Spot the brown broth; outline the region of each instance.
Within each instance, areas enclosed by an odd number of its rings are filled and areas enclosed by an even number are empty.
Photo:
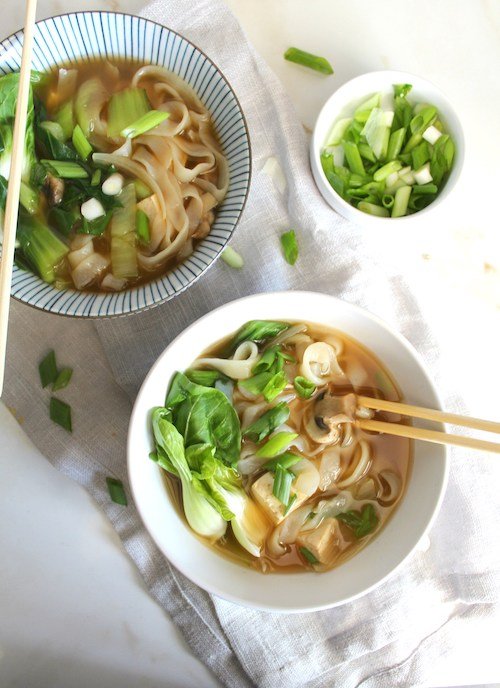
[[[364,432],[361,436],[369,442],[372,452],[372,461],[366,477],[388,468],[400,477],[402,485],[401,491],[395,502],[389,506],[383,506],[378,502],[376,508],[380,522],[375,532],[359,540],[355,538],[351,530],[341,522],[340,529],[344,542],[342,551],[330,568],[336,567],[348,559],[374,539],[391,517],[404,494],[411,470],[413,449],[413,443],[405,438]],[[394,401],[402,401],[402,395],[391,374],[367,348],[345,334],[323,326],[307,323],[308,333],[318,342],[333,335],[343,341],[344,351],[338,360],[343,370],[348,369],[350,363],[355,361],[362,365],[367,374],[363,386],[347,386],[338,388],[339,394],[351,392]],[[231,528],[228,527],[227,534],[216,543],[209,543],[204,537],[199,538],[223,556],[238,564],[266,573],[279,572],[302,572],[311,570],[304,562],[295,545],[289,546],[289,551],[281,557],[273,558],[267,551],[259,558],[253,557],[241,547],[232,534]],[[164,477],[170,494],[180,514],[184,518],[180,482],[175,478],[165,473]],[[221,355],[231,337],[218,342],[201,353],[200,357]],[[291,414],[287,424],[294,427],[294,418],[311,401],[299,400],[291,402]],[[332,494],[317,491],[305,504],[314,504]],[[392,414],[378,413],[377,418],[403,423],[405,420]],[[244,487],[249,492],[251,482]],[[311,459],[318,465],[320,460]],[[328,568],[317,567],[316,571]]]
[[[97,77],[101,79],[108,91],[112,94],[129,87],[133,76],[138,69],[146,65],[145,63],[113,58],[112,63],[102,60],[82,61],[82,62],[58,65],[58,68],[74,69],[78,70],[77,88],[86,80]],[[56,96],[57,91],[58,71],[50,74],[46,85],[38,89],[37,94],[45,106],[49,119],[53,117],[61,105]],[[174,266],[185,258],[174,256],[167,265],[154,270],[145,270],[138,266],[139,274],[137,278],[128,278],[126,289],[137,287],[159,278]],[[111,243],[108,228],[102,236],[94,238],[94,247],[97,252],[109,257],[111,248]],[[59,283],[65,284],[71,280],[71,270],[66,258],[58,270]],[[145,83],[141,85],[150,96],[154,85],[154,79],[145,79]],[[95,285],[90,285],[80,290],[88,292],[109,292]],[[218,177],[217,172],[213,171],[202,176],[210,181],[216,182]],[[216,142],[220,142],[212,121],[210,125],[212,135]],[[110,64],[119,68],[120,74],[118,80],[113,74]],[[186,161],[186,167],[195,166],[196,160],[188,157]],[[98,152],[112,152],[113,147],[100,147]],[[48,221],[45,212],[45,201],[40,214],[43,220]],[[121,170],[120,174],[131,181],[135,178]],[[197,109],[196,103],[188,101],[191,109]],[[194,249],[199,241],[194,239],[193,243]],[[185,207],[190,199],[185,198]]]

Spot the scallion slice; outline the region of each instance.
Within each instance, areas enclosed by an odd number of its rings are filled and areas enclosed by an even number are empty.
[[[93,149],[80,126],[77,124],[73,130],[72,139],[73,144],[77,153],[83,160],[87,160],[93,151]]]
[[[292,483],[295,478],[295,475],[278,464],[275,471],[275,475],[273,485],[273,494],[285,507],[289,504]]]
[[[79,163],[71,161],[47,160],[41,160],[42,163],[56,176],[63,179],[85,179],[89,176],[87,172]]]
[[[73,369],[67,367],[60,370],[53,384],[52,391],[57,391],[63,389],[67,387],[71,379],[73,373]]]
[[[54,349],[53,351],[52,349],[39,364],[39,372],[40,376],[41,384],[43,388],[55,382],[58,376],[58,373]]]
[[[242,268],[244,264],[244,261],[241,255],[235,251],[232,247],[226,246],[221,255],[222,260],[228,265],[233,268],[238,269]]]
[[[148,215],[142,210],[138,209],[136,213],[136,231],[137,237],[140,243],[144,244],[148,244],[150,241],[150,227]]]
[[[276,470],[279,464],[282,468],[288,469],[302,460],[302,457],[298,455],[291,452],[285,452],[280,454],[266,463],[263,467],[273,472],[277,471]]]
[[[283,248],[285,259],[290,265],[294,265],[298,257],[298,245],[295,232],[294,230],[290,230],[290,231],[283,233],[280,240]]]
[[[301,398],[308,399],[312,396],[316,389],[316,387],[314,383],[302,376],[296,376],[294,380],[294,387],[298,394]]]
[[[255,456],[258,458],[272,458],[284,452],[298,435],[297,433],[289,432],[278,432],[261,447],[256,451]]]
[[[127,138],[134,138],[146,133],[160,124],[170,116],[170,113],[162,111],[151,110],[132,123],[121,131],[121,135]]]
[[[110,477],[106,477],[106,481],[108,489],[109,494],[112,501],[120,505],[127,506],[128,502],[123,484],[120,480]]]
[[[50,402],[50,416],[51,420],[69,432],[72,432],[72,423],[71,408],[69,405],[55,397],[51,397]]]
[[[318,559],[316,558],[312,552],[305,547],[304,548],[303,546],[298,548],[303,557],[307,560],[309,564],[315,565],[320,563]]]
[[[324,74],[330,75],[334,73],[334,71],[329,61],[325,57],[318,56],[294,47],[290,47],[284,54],[284,59],[309,68]]]

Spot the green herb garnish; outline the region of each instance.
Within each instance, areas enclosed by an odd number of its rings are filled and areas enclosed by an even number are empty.
[[[53,391],[57,391],[63,389],[67,387],[71,379],[73,373],[73,369],[69,368],[62,368],[59,372],[55,381],[52,388]]]
[[[51,397],[50,402],[50,416],[51,420],[69,432],[72,432],[72,426],[71,407],[64,402],[54,397]]]
[[[356,538],[361,538],[369,534],[377,527],[379,520],[372,504],[365,504],[360,511],[351,510],[337,515],[336,518],[344,523],[354,531]]]
[[[298,433],[288,432],[278,432],[272,437],[261,447],[256,452],[255,456],[259,458],[273,458],[284,451],[290,445],[292,441],[298,437]]]
[[[244,261],[241,255],[237,252],[230,246],[226,246],[221,255],[222,260],[230,267],[237,269],[241,269],[244,265]]]
[[[305,547],[298,547],[299,551],[302,555],[310,564],[315,565],[320,563],[318,559],[314,556],[312,552]]]
[[[298,455],[291,452],[284,452],[267,462],[263,467],[273,472],[275,471],[279,464],[282,468],[288,469],[302,460],[302,457]]]
[[[287,232],[282,234],[280,240],[283,248],[285,259],[290,265],[294,265],[298,257],[298,245],[294,229]]]
[[[110,477],[106,477],[106,481],[110,497],[112,501],[120,505],[127,506],[128,502],[123,484],[120,480]]]
[[[261,441],[277,428],[288,420],[290,414],[290,410],[286,402],[279,402],[276,406],[268,410],[249,426],[244,430],[243,435],[253,442],[257,443]]]
[[[329,75],[334,73],[332,66],[326,58],[318,56],[294,47],[290,47],[284,54],[284,59],[309,68],[324,74]]]
[[[306,378],[302,376],[296,376],[294,380],[294,387],[300,397],[305,399],[309,399],[313,395],[316,390],[315,384]]]
[[[277,464],[275,472],[275,476],[273,484],[273,495],[287,508],[290,498],[291,486],[295,476],[293,473],[284,468],[279,464]]]
[[[72,142],[79,157],[86,161],[89,157],[93,151],[93,149],[80,126],[77,124],[73,131],[72,138]]]
[[[39,364],[39,371],[41,383],[42,387],[44,388],[48,385],[55,382],[58,376],[58,373],[54,349],[53,351],[52,349],[46,356]]]

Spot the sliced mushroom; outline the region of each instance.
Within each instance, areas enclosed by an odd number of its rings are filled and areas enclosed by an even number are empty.
[[[64,193],[65,187],[64,181],[48,173],[45,182],[45,192],[50,206],[54,206],[59,205],[62,201]]]
[[[340,397],[327,392],[319,396],[304,414],[304,426],[307,433],[314,442],[321,444],[340,444],[347,447],[353,440],[351,429],[346,431],[346,426],[354,422],[356,399],[355,394],[350,394]]]

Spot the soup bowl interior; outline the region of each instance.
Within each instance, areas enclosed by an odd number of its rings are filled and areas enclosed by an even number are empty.
[[[40,71],[50,71],[59,66],[95,60],[128,60],[143,64],[160,65],[181,77],[192,87],[209,111],[224,154],[228,162],[230,180],[227,195],[217,209],[215,220],[208,236],[197,244],[193,253],[162,276],[142,285],[116,293],[97,293],[57,289],[30,272],[14,267],[11,295],[27,304],[57,314],[86,317],[103,317],[127,314],[157,305],[183,291],[206,271],[225,247],[233,232],[244,206],[249,186],[251,162],[247,127],[237,98],[222,73],[206,55],[186,39],[170,29],[140,17],[110,12],[79,12],[58,16],[37,22],[34,35],[33,68]],[[0,75],[19,70],[21,58],[23,32],[21,31],[0,42]]]
[[[161,470],[148,456],[153,446],[150,424],[150,408],[163,404],[170,379],[176,371],[186,369],[205,348],[232,333],[250,319],[264,319],[315,322],[344,332],[368,348],[392,374],[407,401],[414,404],[439,408],[439,399],[431,380],[417,354],[406,341],[376,317],[357,307],[327,295],[307,292],[282,292],[247,297],[230,303],[206,315],[189,327],[168,346],[151,369],[137,397],[130,422],[128,441],[128,466],[130,482],[135,502],[146,527],[165,556],[185,575],[207,591],[234,602],[260,609],[293,612],[322,609],[341,604],[366,592],[379,584],[398,568],[416,547],[430,526],[439,507],[446,484],[447,470],[446,450],[440,446],[421,443],[414,446],[414,463],[403,499],[384,529],[356,555],[338,567],[321,574],[309,572],[264,574],[241,566],[221,556],[195,536],[171,500]]]

